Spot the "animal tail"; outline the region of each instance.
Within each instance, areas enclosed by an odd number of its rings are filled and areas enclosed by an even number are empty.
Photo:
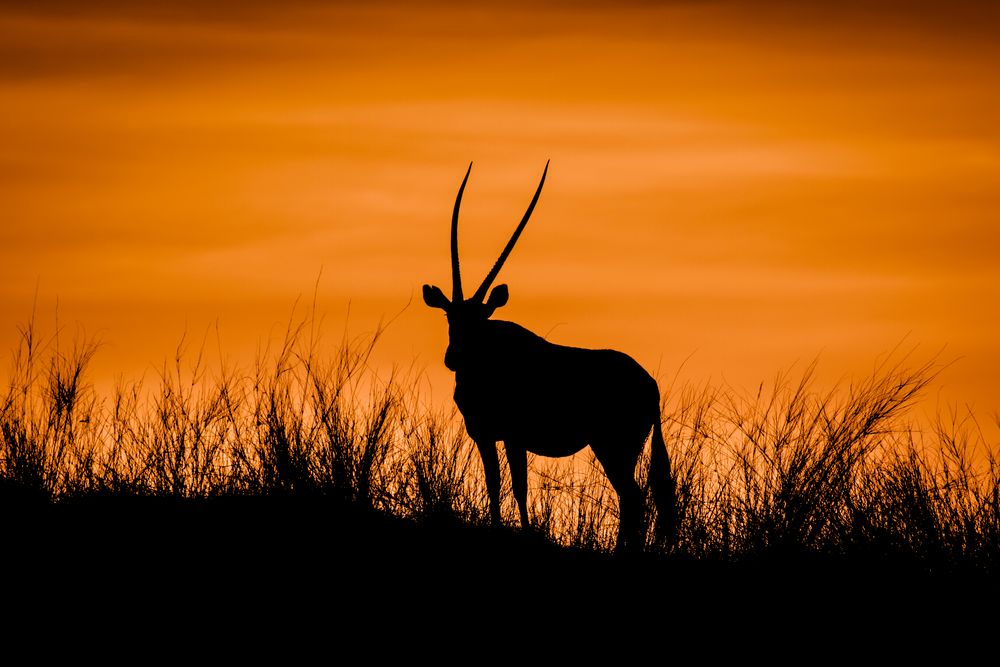
[[[658,539],[662,540],[669,546],[674,545],[677,539],[678,518],[675,482],[671,473],[671,466],[663,435],[659,412],[658,404],[651,442],[651,456],[649,478],[656,511],[655,531]]]

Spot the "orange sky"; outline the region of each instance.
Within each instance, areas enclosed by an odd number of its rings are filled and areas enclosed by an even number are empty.
[[[968,3],[933,5],[687,2],[478,4],[379,2],[337,3],[223,3],[208,11],[195,2],[122,2],[5,2],[0,29],[0,349],[10,349],[38,291],[39,320],[50,327],[58,300],[59,323],[105,341],[94,368],[96,379],[147,373],[169,355],[185,330],[197,339],[218,321],[223,347],[233,360],[249,360],[257,343],[283,325],[298,295],[309,301],[315,284],[331,344],[338,338],[350,303],[350,330],[359,334],[403,309],[379,349],[378,364],[425,365],[436,402],[449,401],[452,379],[441,363],[447,339],[444,318],[419,302],[422,282],[449,287],[448,222],[456,190],[469,160],[476,161],[465,202],[461,236],[465,281],[477,285],[523,212],[547,158],[553,161],[539,207],[499,280],[511,285],[511,303],[499,313],[559,343],[625,349],[668,384],[681,366],[684,380],[753,386],[819,355],[826,379],[861,374],[901,341],[922,361],[939,351],[950,362],[930,399],[972,404],[983,416],[1000,410],[1000,308],[1000,51],[998,11]]]

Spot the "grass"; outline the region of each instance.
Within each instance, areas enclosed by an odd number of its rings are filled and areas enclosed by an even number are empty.
[[[29,321],[12,356],[8,382],[0,401],[0,501],[9,525],[20,521],[49,526],[49,547],[63,535],[123,541],[123,526],[145,526],[147,542],[187,525],[199,526],[196,541],[211,543],[256,534],[287,541],[293,526],[300,542],[322,536],[328,548],[351,551],[378,572],[399,567],[386,562],[388,552],[434,554],[432,560],[456,563],[455,553],[541,559],[571,556],[586,567],[610,561],[617,527],[616,499],[594,458],[585,453],[569,460],[531,460],[532,531],[491,531],[480,461],[456,414],[428,410],[406,373],[381,378],[367,365],[379,335],[341,341],[331,350],[305,323],[289,326],[278,346],[263,351],[252,369],[206,369],[202,354],[181,345],[153,383],[120,383],[110,396],[99,396],[87,380],[87,369],[98,348],[85,340],[64,351],[56,338],[42,339]],[[712,387],[663,388],[663,425],[678,493],[679,541],[669,549],[649,536],[645,554],[630,557],[642,569],[720,566],[783,568],[789,563],[838,563],[884,571],[980,573],[992,577],[1000,568],[1000,466],[974,418],[951,413],[926,432],[914,429],[906,413],[935,377],[935,365],[882,364],[866,380],[825,393],[816,392],[812,366],[797,379],[782,377],[753,395]],[[505,515],[512,524],[516,515],[506,479]],[[637,472],[649,499],[645,459]]]

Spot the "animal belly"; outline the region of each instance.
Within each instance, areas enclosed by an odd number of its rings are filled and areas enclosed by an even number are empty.
[[[529,410],[524,410],[521,414],[521,419],[500,429],[501,440],[515,444],[539,455],[551,457],[559,457],[571,455],[586,447],[588,443],[582,424],[573,422],[562,416]]]
[[[481,387],[464,383],[456,389],[455,400],[464,417],[469,434],[474,440],[500,441],[523,448],[535,454],[550,457],[560,457],[574,454],[587,446],[593,431],[593,414],[586,402],[577,397],[546,391],[539,386],[498,391],[496,387]]]
[[[525,441],[523,446],[530,452],[537,455],[548,457],[563,457],[572,455],[583,449],[587,444],[586,442],[556,438],[550,439],[540,438],[536,440]]]

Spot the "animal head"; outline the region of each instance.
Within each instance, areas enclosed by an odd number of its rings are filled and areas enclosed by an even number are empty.
[[[460,368],[475,350],[478,333],[497,308],[506,304],[509,298],[507,285],[501,284],[489,290],[527,223],[539,198],[547,173],[548,161],[536,191],[521,221],[494,265],[472,297],[466,299],[463,294],[458,252],[458,220],[462,197],[472,169],[471,162],[458,192],[453,212],[451,229],[452,296],[450,300],[439,287],[424,284],[423,289],[424,302],[430,307],[445,310],[449,325],[449,345],[445,358],[445,364],[451,371]]]

